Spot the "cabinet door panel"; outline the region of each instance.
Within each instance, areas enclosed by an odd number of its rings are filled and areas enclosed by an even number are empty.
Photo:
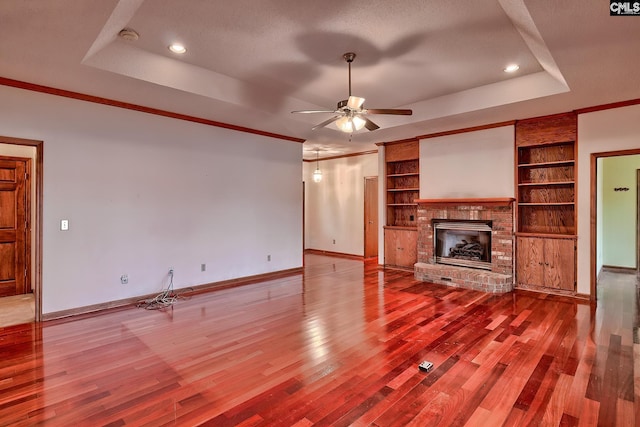
[[[397,246],[397,265],[405,267],[413,267],[417,260],[417,232],[406,230],[402,232],[402,239],[399,239]]]
[[[543,286],[544,268],[544,239],[519,237],[517,240],[517,284],[528,285]]]
[[[558,289],[574,291],[575,286],[575,245],[573,240],[561,239],[545,239],[545,273],[544,286]]]
[[[417,231],[413,230],[401,230],[385,229],[385,265],[412,268],[417,261]]]
[[[396,265],[397,261],[396,262],[397,257],[396,256],[397,252],[396,250],[397,230],[390,230],[386,229],[384,236],[384,245],[385,249],[384,256],[385,261],[384,261],[386,265]]]

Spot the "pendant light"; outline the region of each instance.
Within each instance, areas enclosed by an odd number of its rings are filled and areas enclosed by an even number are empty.
[[[316,169],[313,173],[313,178],[314,182],[320,182],[322,179],[322,173],[319,168],[319,148],[316,149],[317,156],[317,160]]]

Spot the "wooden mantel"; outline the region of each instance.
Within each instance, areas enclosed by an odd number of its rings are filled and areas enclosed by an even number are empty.
[[[454,198],[450,199],[416,199],[415,203],[419,204],[434,205],[472,205],[495,206],[508,206],[515,201],[515,198]]]

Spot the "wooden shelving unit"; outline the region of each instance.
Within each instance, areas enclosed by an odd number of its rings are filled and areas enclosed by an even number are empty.
[[[419,144],[417,140],[407,141],[407,142],[385,145],[386,213],[385,240],[385,266],[412,269],[417,259],[417,204],[415,200],[419,199]]]
[[[517,192],[516,269],[517,283],[518,287],[540,290],[553,290],[570,293],[575,291],[576,191],[577,119],[575,114],[570,113],[543,118],[527,120],[516,123],[516,178]]]

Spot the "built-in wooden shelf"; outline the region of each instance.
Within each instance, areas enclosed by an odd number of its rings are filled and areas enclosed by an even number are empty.
[[[386,267],[403,268],[412,270],[417,258],[417,204],[414,200],[419,197],[420,178],[419,163],[419,140],[411,140],[400,143],[385,144],[386,222],[384,229],[384,263]]]
[[[565,165],[569,166],[574,164],[576,162],[573,160],[564,160],[560,161],[550,161],[546,162],[526,163],[518,164],[518,168],[529,168],[546,167],[565,166]]]
[[[539,186],[560,185],[575,185],[575,181],[542,181],[540,182],[522,182],[518,184],[519,187],[528,186]]]
[[[562,291],[576,292],[576,260],[575,256],[576,236],[576,200],[577,118],[575,113],[569,113],[516,122],[516,166],[515,170],[517,187],[516,232],[516,272],[517,286],[524,289]]]
[[[414,201],[419,204],[444,205],[473,205],[496,206],[507,206],[516,200],[513,198],[454,198],[450,199],[418,199]]]
[[[520,203],[517,205],[522,206],[572,206],[576,204],[573,202],[540,202],[538,203]]]
[[[391,189],[387,189],[387,191],[392,192],[409,191],[419,191],[419,188],[389,188]]]
[[[415,172],[417,173],[406,173],[392,174],[388,174],[387,177],[389,178],[404,177],[415,176],[419,176],[419,173]]]

